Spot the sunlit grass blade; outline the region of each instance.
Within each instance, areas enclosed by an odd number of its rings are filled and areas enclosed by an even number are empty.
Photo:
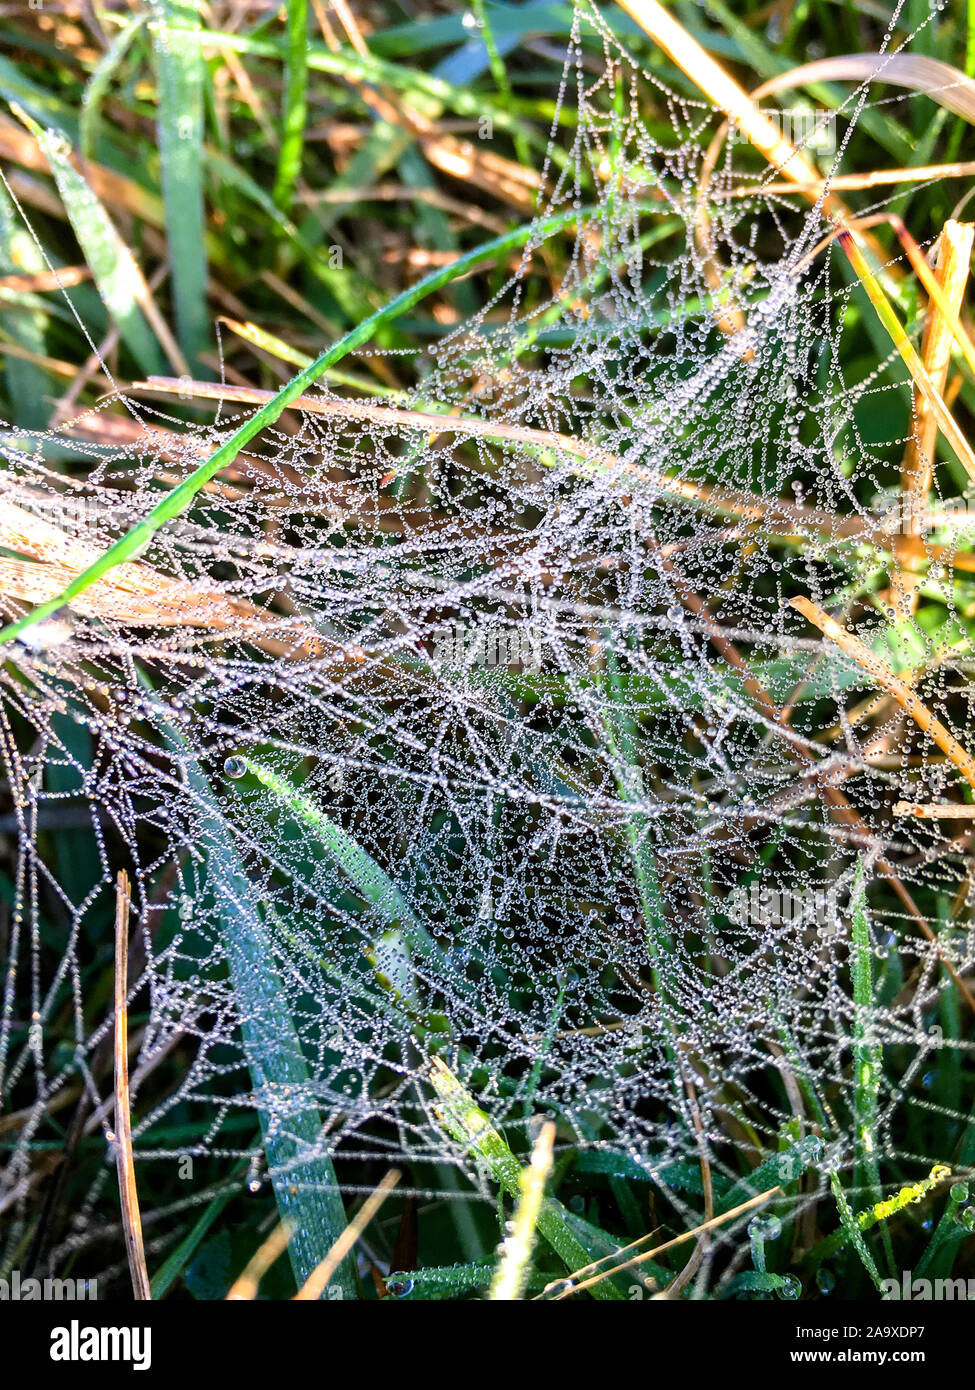
[[[252,322],[242,323],[227,316],[220,316],[218,322],[226,326],[244,340],[279,360],[304,370],[312,363],[313,359]],[[355,389],[364,393],[380,396],[388,396],[396,394],[392,389],[357,375],[340,371],[330,371],[325,374],[329,381]]]
[[[817,627],[872,679],[892,696],[924,733],[929,736],[961,773],[970,786],[975,787],[975,760],[940,720],[934,716],[913,689],[894,673],[887,664],[860,640],[832,618],[806,596],[800,595],[790,600],[791,605]]]
[[[52,599],[39,604],[24,616],[0,630],[0,645],[50,616],[117,566],[140,551],[167,522],[182,514],[206,484],[237,457],[241,450],[265,427],[275,422],[290,402],[356,348],[366,345],[380,326],[393,321],[435,291],[479,265],[528,242],[533,236],[541,240],[583,219],[585,209],[559,213],[541,223],[524,225],[461,256],[458,260],[431,273],[371,315],[325,351],[277,393],[177,487],[163,497],[150,513]]]
[[[488,1297],[490,1301],[510,1301],[522,1298],[530,1272],[535,1230],[544,1197],[545,1184],[552,1170],[555,1126],[550,1120],[544,1124],[535,1142],[529,1165],[522,1169],[519,1181],[520,1194],[510,1226],[510,1231],[503,1242],[501,1257],[490,1288]]]
[[[438,1099],[438,1114],[444,1127],[454,1140],[478,1155],[483,1160],[494,1179],[507,1194],[516,1199],[521,1195],[523,1166],[483,1110],[441,1059],[434,1057],[431,1061],[430,1079]],[[592,1257],[572,1231],[568,1212],[557,1199],[550,1197],[543,1200],[537,1213],[537,1228],[570,1270],[586,1267]],[[617,1300],[624,1297],[610,1281],[604,1281],[594,1287],[593,1294],[596,1298]]]
[[[863,1234],[881,1222],[885,1222],[909,1206],[920,1202],[937,1187],[951,1177],[951,1169],[944,1165],[935,1165],[927,1177],[913,1184],[901,1187],[894,1196],[880,1201],[854,1214],[836,1172],[831,1173],[830,1181],[841,1223],[840,1228],[813,1247],[805,1257],[804,1262],[814,1269],[851,1242],[854,1246],[862,1262],[879,1288],[880,1276],[872,1257],[863,1240]]]
[[[40,142],[75,234],[99,291],[124,343],[140,366],[163,361],[158,346],[140,305],[151,297],[144,279],[131,253],[122,240],[102,203],[69,159],[69,146],[60,132],[43,128],[25,112],[19,111],[20,118]]]
[[[852,233],[844,229],[838,234],[838,239],[882,324],[901,357],[917,387],[927,403],[943,434],[971,478],[975,481],[975,453],[954,418],[907,335],[882,287],[870,268]]]
[[[204,200],[202,167],[204,67],[199,35],[199,14],[190,3],[179,4],[179,0],[155,0],[155,15],[151,23],[159,97],[157,126],[176,322],[181,349],[195,363],[211,339],[206,302],[207,272],[204,233]]]
[[[307,69],[308,23],[307,0],[287,0],[287,56],[281,140],[273,196],[275,204],[284,212],[289,209],[302,162],[307,111]]]

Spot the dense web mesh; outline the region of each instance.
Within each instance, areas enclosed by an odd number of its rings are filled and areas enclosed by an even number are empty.
[[[406,1186],[429,1192],[492,1197],[495,1185],[438,1115],[429,1058],[441,1056],[519,1153],[537,1116],[551,1114],[594,1172],[649,1175],[676,1231],[706,1218],[702,1160],[724,1198],[788,1180],[789,1201],[807,1203],[872,1149],[888,1184],[923,1178],[941,1154],[923,1078],[956,1054],[935,1024],[972,960],[965,824],[897,818],[894,804],[958,798],[960,775],[894,702],[788,604],[802,593],[848,625],[966,742],[970,664],[955,621],[957,531],[928,529],[921,582],[942,596],[944,624],[933,631],[877,599],[877,569],[890,571],[898,469],[913,432],[911,384],[895,353],[850,381],[842,368],[849,313],[862,299],[821,207],[792,192],[738,139],[723,142],[706,186],[700,168],[721,116],[643,73],[589,11],[579,10],[561,97],[579,116],[552,135],[537,223],[576,208],[578,218],[489,267],[484,305],[419,352],[389,350],[410,390],[370,401],[333,382],[267,430],[133,561],[8,650],[2,719],[12,901],[5,905],[8,962],[0,1052],[5,1100],[21,1117],[0,1194],[15,1215],[34,1181],[36,1146],[60,1138],[59,1104],[88,1092],[87,1131],[111,1133],[111,1098],[91,1059],[111,1046],[111,1002],[81,989],[91,951],[111,953],[110,904],[119,867],[133,878],[133,1012],[142,1022],[131,1090],[138,1176],[151,1192],[154,1168],[189,1154],[233,1182],[312,1182],[316,1157],[329,1153],[346,1192],[367,1188],[391,1161],[407,1164]],[[3,569],[9,614],[51,594],[141,517],[254,407],[245,400],[215,405],[211,425],[190,426],[157,396],[127,395],[115,450],[80,417],[56,441],[90,463],[85,484],[54,470],[38,440],[6,431],[5,521],[30,539]],[[109,1161],[67,1243],[83,1250],[117,1220]],[[746,1236],[735,1221],[715,1234],[700,1287],[719,1287]],[[860,910],[870,932],[871,1002],[854,1001],[851,937]],[[864,1111],[863,1040],[884,1053],[873,1115]],[[95,836],[102,876],[80,879],[72,846]],[[179,1208],[148,1223],[150,1247],[164,1249]],[[833,129],[841,138],[866,95],[854,89]],[[649,86],[670,125],[644,121]],[[963,499],[951,470],[937,468],[936,487]],[[580,170],[603,191],[587,208]]]

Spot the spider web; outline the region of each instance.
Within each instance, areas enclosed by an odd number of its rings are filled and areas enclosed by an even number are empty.
[[[485,1197],[495,1185],[438,1116],[428,1061],[441,1056],[519,1153],[546,1113],[595,1172],[648,1178],[677,1230],[703,1221],[702,1163],[721,1193],[746,1197],[786,1178],[788,1205],[813,1203],[832,1172],[863,1174],[865,1125],[887,1184],[920,1178],[946,1154],[923,1146],[905,1115],[925,1107],[925,1077],[959,1049],[936,1026],[944,997],[972,964],[970,853],[957,824],[898,819],[894,803],[957,798],[960,779],[900,709],[788,605],[802,593],[851,626],[965,741],[972,721],[952,565],[957,532],[922,581],[946,610],[937,631],[879,601],[900,459],[912,439],[911,385],[894,352],[856,380],[843,371],[855,288],[835,245],[811,254],[831,229],[820,205],[764,189],[778,178],[738,141],[726,142],[705,190],[700,163],[721,118],[640,69],[590,10],[579,8],[559,100],[578,120],[553,126],[537,222],[575,207],[577,222],[491,269],[483,308],[419,351],[389,358],[416,385],[353,415],[348,391],[322,386],[314,409],[287,412],[134,561],[19,642],[3,669],[2,741],[8,788],[8,957],[0,1051],[6,1107],[20,1115],[0,1194],[15,1214],[7,1249],[23,1239],[39,1144],[59,1138],[63,1098],[85,1095],[87,1132],[103,1131],[111,1159],[110,1004],[82,988],[93,957],[110,952],[111,900],[119,867],[132,874],[134,938],[131,1006],[143,1020],[131,1086],[138,1175],[192,1155],[256,1189],[330,1154],[347,1195],[398,1161],[417,1192]],[[42,539],[5,570],[8,613],[57,592],[229,434],[249,407],[225,401],[202,426],[127,394],[114,449],[85,417],[52,436],[5,435],[7,521]],[[117,1229],[113,1168],[108,1161],[52,1264]],[[741,1221],[715,1234],[698,1287],[718,1289],[747,1247]],[[854,1001],[852,979],[858,871],[870,930],[871,1004]],[[867,1038],[884,1062],[869,1117],[855,1063]],[[90,461],[83,483],[50,468],[43,449],[55,443]],[[148,1221],[150,1251],[170,1240],[191,1195]],[[260,1057],[285,1054],[297,1038],[301,1062],[288,1087],[273,1082]],[[79,836],[97,843],[101,875],[91,883],[76,871]],[[644,117],[649,91],[670,127]],[[292,1142],[276,1167],[270,1134]],[[942,467],[935,484],[965,498]]]

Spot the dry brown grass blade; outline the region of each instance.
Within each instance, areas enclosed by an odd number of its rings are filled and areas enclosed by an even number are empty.
[[[54,291],[75,286],[90,279],[92,272],[85,266],[67,266],[55,270],[31,273],[0,275],[0,289],[18,292],[41,292]]]
[[[947,803],[935,804],[901,801],[894,804],[893,812],[896,816],[923,819],[946,819],[969,820],[975,819],[975,806],[957,803]]]
[[[415,188],[402,184],[382,183],[366,187],[322,189],[301,192],[299,200],[308,205],[341,205],[365,202],[422,202],[438,208],[474,225],[483,227],[495,236],[503,236],[509,227],[505,221],[464,200],[447,195],[435,188]],[[975,174],[975,163],[971,170]]]
[[[114,1099],[114,1141],[124,1237],[134,1296],[137,1301],[151,1301],[149,1277],[147,1271],[135,1174],[131,1128],[128,1059],[128,1017],[127,1013],[130,885],[124,869],[117,876],[115,943],[115,962]]]
[[[697,1139],[702,1186],[705,1206],[704,1210],[705,1220],[691,1255],[684,1267],[657,1297],[669,1300],[677,1299],[693,1278],[702,1264],[710,1243],[710,1223],[714,1217],[714,1193],[712,1169],[708,1152],[706,1131],[701,1117],[696,1090],[689,1076],[685,1074],[684,1083],[690,1106]]]
[[[809,598],[798,596],[790,600],[792,606],[804,616],[878,684],[889,693],[910,716],[922,731],[927,734],[958,769],[971,787],[975,788],[975,761],[940,720],[930,712],[915,691],[897,675],[857,637],[845,629]]]
[[[232,600],[220,593],[207,593],[165,575],[142,562],[127,562],[111,571],[82,594],[70,606],[78,614],[135,626],[191,627],[228,631],[275,656],[331,658],[340,666],[365,659],[360,649],[347,650],[293,618],[267,614],[243,600]],[[57,596],[77,573],[83,571],[101,552],[97,546],[77,538],[14,503],[0,500],[0,545],[30,559],[22,560],[0,557],[0,605],[11,598],[36,604]]]
[[[781,91],[819,82],[842,81],[896,85],[926,95],[941,106],[975,125],[975,82],[959,69],[943,61],[914,53],[856,53],[819,59],[776,75],[764,82],[752,95],[753,100]]]
[[[294,1301],[318,1301],[341,1262],[350,1252],[401,1177],[399,1170],[390,1169],[370,1195],[320,1263],[311,1273],[294,1296]]]
[[[868,542],[887,552],[891,547],[891,535],[882,521],[856,516],[845,517],[778,499],[773,502],[759,496],[673,478],[645,466],[630,463],[609,452],[564,434],[465,417],[404,410],[379,403],[314,396],[300,396],[287,407],[325,416],[376,421],[428,430],[431,435],[455,432],[473,437],[528,444],[581,459],[614,475],[657,488],[663,493],[763,527],[784,539],[803,542],[811,535]],[[131,392],[193,395],[202,398],[263,405],[274,393],[253,387],[154,377],[131,385]],[[950,558],[957,569],[975,571],[975,556],[958,553],[943,546],[928,546],[930,559]],[[932,527],[941,524],[942,515],[933,512],[924,522]]]
[[[941,164],[873,170],[860,173],[840,174],[821,176],[806,184],[793,181],[763,182],[750,185],[743,184],[726,191],[714,189],[709,196],[716,201],[761,196],[776,196],[798,193],[820,196],[827,188],[833,192],[857,191],[916,182],[938,181],[950,178],[972,177],[975,173],[975,161],[955,161]]]
[[[737,128],[764,156],[790,180],[814,184],[819,178],[818,169],[782,133],[781,129],[758,109],[751,98],[657,0],[618,0],[621,6],[650,37],[654,39],[681,69],[719,109],[735,122]]]
[[[625,482],[631,480],[656,487],[665,494],[710,507],[733,516],[768,526],[776,534],[798,538],[808,531],[833,537],[869,540],[889,549],[890,539],[879,520],[875,526],[862,517],[846,518],[779,500],[771,502],[759,496],[675,479],[643,465],[631,464],[608,451],[565,434],[518,425],[507,425],[482,419],[402,409],[375,402],[331,398],[324,396],[298,396],[287,408],[339,419],[361,420],[421,429],[432,435],[450,433],[529,445],[580,459]],[[227,386],[216,383],[153,377],[131,385],[131,392],[193,395],[202,398],[262,405],[274,394],[256,387]]]
[[[250,1301],[256,1298],[260,1281],[281,1255],[287,1250],[291,1233],[290,1228],[284,1223],[279,1223],[262,1243],[248,1262],[240,1276],[235,1280],[226,1295],[225,1301]]]
[[[975,452],[955,420],[942,395],[936,388],[878,281],[868,265],[852,231],[845,227],[838,232],[838,240],[912,378],[937,421],[938,426],[971,478],[975,481]]]
[[[975,374],[975,346],[951,298],[930,266],[924,253],[902,219],[896,214],[884,212],[853,219],[843,228],[839,227],[817,247],[817,251],[844,230],[855,231],[883,224],[890,226],[904,248],[911,266],[921,283],[930,301],[935,305],[945,322],[945,327],[961,351],[974,376]],[[949,218],[950,227],[964,227],[971,224],[960,224]],[[888,270],[893,267],[888,262]]]
[[[12,357],[29,362],[44,369],[53,375],[71,379],[75,378],[78,373],[77,364],[31,351],[14,343],[0,343],[0,355]],[[104,390],[112,390],[114,384],[110,378],[99,372],[96,378]]]
[[[925,551],[920,536],[922,511],[926,506],[933,478],[934,454],[939,422],[925,395],[915,387],[914,400],[914,428],[901,467],[902,530],[894,539],[894,555],[901,567],[892,577],[893,604],[907,613],[915,612],[918,601],[917,566]],[[944,226],[940,239],[936,277],[944,298],[956,317],[960,314],[965,295],[975,234],[975,226],[949,220]],[[943,396],[947,380],[955,334],[949,317],[937,303],[929,302],[922,341],[921,360],[935,390]]]

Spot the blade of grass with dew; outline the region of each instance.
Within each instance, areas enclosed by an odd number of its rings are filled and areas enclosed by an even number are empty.
[[[434,271],[375,312],[321,354],[311,365],[294,377],[178,486],[164,496],[146,517],[74,579],[56,597],[38,605],[22,617],[0,629],[0,646],[56,612],[118,565],[140,552],[167,522],[182,514],[201,490],[220,471],[234,461],[241,450],[265,427],[275,422],[289,403],[351,352],[369,342],[378,328],[400,317],[428,295],[477,266],[524,245],[535,236],[541,240],[582,220],[589,209],[568,210],[538,223],[526,224],[468,252],[450,265]]]
[[[373,905],[389,925],[369,954],[378,978],[397,1000],[409,1002],[411,965],[404,939],[414,948],[426,954],[439,953],[439,949],[413,914],[400,889],[376,861],[350,836],[288,782],[271,769],[251,759],[243,758],[244,769],[289,810],[296,820],[313,829],[327,855],[354,884],[358,892]],[[579,1237],[585,1230],[585,1224],[557,1204],[559,1220],[547,1209],[538,1216],[538,1227],[557,1251],[556,1238],[574,1241],[578,1253],[588,1261],[595,1253],[592,1242]],[[498,1135],[499,1143],[519,1173],[525,1171]],[[421,1028],[430,1027],[429,1022],[421,1022]],[[604,1296],[616,1297],[619,1291]]]
[[[412,990],[409,952],[414,950],[426,955],[440,955],[437,946],[416,916],[399,888],[381,866],[346,832],[274,770],[245,757],[243,765],[298,821],[313,830],[327,856],[351,881],[358,892],[387,924],[387,929],[372,946],[370,958],[376,970],[398,996],[410,997]]]
[[[387,1289],[392,1297],[399,1299],[411,1299],[416,1302],[432,1300],[451,1300],[463,1294],[476,1292],[489,1286],[495,1266],[491,1261],[477,1261],[472,1263],[431,1267],[407,1271],[391,1271],[386,1280]],[[551,1279],[551,1275],[529,1271],[525,1292],[540,1293]]]
[[[862,1229],[853,1214],[838,1174],[834,1171],[830,1176],[830,1182],[841,1223],[841,1233],[852,1245],[875,1287],[878,1291],[883,1292],[883,1282],[875,1262],[863,1238]],[[821,1253],[828,1242],[822,1241],[817,1248],[817,1253]]]
[[[209,845],[210,883],[218,904],[225,952],[240,1017],[245,1051],[259,1106],[266,1156],[280,1216],[292,1229],[289,1253],[299,1287],[319,1265],[346,1226],[346,1217],[331,1159],[321,1146],[323,1123],[311,1098],[300,1111],[295,1098],[311,1091],[309,1073],[261,917],[253,901],[253,889],[236,854],[231,831],[205,774],[160,709],[157,713],[158,724],[173,753],[178,757],[199,807],[201,841]],[[335,1276],[345,1298],[355,1299],[357,1292],[353,1265],[347,1259]],[[289,1098],[287,1116],[274,1115],[274,1091]]]
[[[951,1185],[943,1214],[932,1232],[927,1245],[914,1270],[915,1277],[922,1278],[931,1274],[938,1278],[949,1275],[958,1246],[972,1235],[975,1225],[972,1221],[973,1213],[968,1206],[970,1194],[968,1182],[961,1181]]]
[[[807,1135],[784,1150],[778,1151],[764,1160],[744,1179],[739,1180],[720,1197],[717,1204],[719,1214],[732,1209],[769,1185],[779,1185],[784,1187],[797,1181],[804,1173],[818,1165],[822,1152],[822,1143],[816,1135]]]
[[[83,159],[90,160],[95,158],[95,136],[97,130],[100,104],[106,96],[112,80],[132,43],[147,19],[146,13],[125,19],[123,26],[115,36],[93,70],[84,91],[81,103],[79,127],[79,148]]]
[[[909,1186],[904,1186],[894,1195],[858,1212],[854,1215],[835,1171],[829,1176],[841,1221],[841,1228],[823,1239],[803,1256],[802,1264],[815,1269],[851,1241],[868,1272],[873,1268],[879,1281],[879,1273],[863,1240],[863,1234],[879,1223],[885,1222],[908,1206],[918,1203],[952,1174],[947,1165],[935,1165],[927,1177]]]
[[[157,343],[138,301],[150,295],[143,276],[100,200],[70,162],[68,142],[61,131],[43,128],[26,112],[18,108],[12,108],[39,142],[47,160],[72,227],[99,292],[126,345],[142,369],[151,363],[160,364],[163,360]]]
[[[308,24],[307,0],[287,0],[286,12],[287,52],[282,128],[277,168],[272,197],[277,207],[286,213],[290,207],[295,183],[301,171],[307,113],[307,70]]]
[[[438,1100],[437,1112],[444,1127],[453,1139],[481,1159],[501,1189],[514,1198],[520,1196],[522,1165],[500,1133],[492,1125],[490,1119],[441,1059],[434,1057],[431,1061],[430,1078]],[[550,1197],[542,1200],[537,1219],[538,1230],[571,1272],[589,1264],[593,1257],[572,1231],[568,1218],[570,1214],[556,1198]],[[593,1287],[593,1295],[598,1299],[619,1300],[625,1296],[608,1279]]]
[[[159,100],[157,126],[168,244],[177,331],[185,356],[196,365],[210,340],[206,301],[207,272],[204,236],[203,151],[203,92],[204,68],[200,37],[200,19],[195,6],[172,0],[154,0],[154,16],[151,24]]]
[[[867,912],[864,868],[862,858],[858,863],[851,893],[852,907],[851,920],[852,976],[854,1001],[853,1050],[856,1165],[854,1171],[854,1190],[876,1205],[882,1194],[877,1152],[877,1129],[879,1114],[879,1087],[883,1072],[883,1054],[873,1037],[873,1018],[875,1010],[873,994],[871,935]],[[884,1225],[882,1232],[885,1255],[889,1270],[893,1271],[893,1253],[888,1230]]]
[[[626,821],[626,836],[644,918],[652,979],[662,1006],[662,1014],[668,1033],[674,1034],[674,1026],[670,1014],[670,1002],[673,992],[668,981],[674,956],[653,850],[648,841],[648,819],[634,807]],[[607,679],[605,687],[608,697],[602,718],[620,799],[630,804],[639,803],[645,795],[641,769],[637,761],[635,729],[627,714],[622,712],[619,666],[614,653],[610,652],[607,661]],[[680,1085],[679,1078],[675,1076],[675,1085]]]

